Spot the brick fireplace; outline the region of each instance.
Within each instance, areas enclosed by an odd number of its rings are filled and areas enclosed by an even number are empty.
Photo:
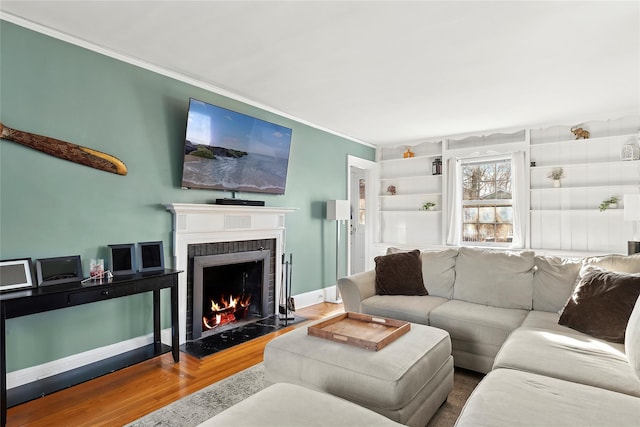
[[[186,339],[193,340],[253,320],[267,317],[274,314],[276,305],[275,292],[275,239],[263,239],[232,242],[194,244],[188,245],[187,298]],[[216,309],[210,308],[215,303]]]
[[[280,262],[285,251],[285,215],[296,210],[292,208],[189,204],[174,203],[165,206],[173,215],[173,247],[174,267],[184,273],[178,275],[179,317],[180,327],[179,336],[181,345],[193,336],[193,314],[188,314],[188,301],[193,290],[192,278],[194,262],[194,257],[231,253],[269,250],[269,275],[272,282],[272,295],[268,295],[268,315],[275,315],[281,286],[282,266]]]

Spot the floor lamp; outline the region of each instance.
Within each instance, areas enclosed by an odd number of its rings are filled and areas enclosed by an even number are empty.
[[[335,298],[327,297],[325,301],[332,303],[342,303],[337,284],[337,282],[340,276],[340,254],[341,240],[340,236],[341,234],[342,222],[350,219],[350,206],[348,200],[329,200],[327,203],[327,220],[336,220],[336,279]]]
[[[638,224],[640,221],[640,194],[626,194],[623,199],[624,205],[624,221],[633,221],[633,240],[628,241],[628,256],[636,253],[640,253],[640,233],[638,229]]]

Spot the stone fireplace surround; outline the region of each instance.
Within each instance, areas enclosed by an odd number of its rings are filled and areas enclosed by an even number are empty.
[[[275,239],[275,246],[273,256],[276,261],[281,259],[285,251],[285,215],[298,210],[294,208],[196,204],[173,203],[165,206],[173,215],[173,246],[174,268],[183,272],[178,275],[178,284],[179,338],[181,345],[187,341],[187,273],[189,269],[189,245],[224,242],[237,242],[270,239]],[[275,262],[274,270],[275,294],[274,302],[280,301],[280,294],[282,271],[282,266],[280,262]],[[274,304],[274,313],[278,304]]]

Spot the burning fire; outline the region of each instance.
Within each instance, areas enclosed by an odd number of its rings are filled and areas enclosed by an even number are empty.
[[[244,295],[234,297],[232,294],[227,300],[224,296],[220,297],[220,301],[215,301],[211,298],[211,310],[210,314],[203,316],[203,325],[208,329],[212,329],[225,324],[233,322],[246,316],[250,303],[251,295]]]

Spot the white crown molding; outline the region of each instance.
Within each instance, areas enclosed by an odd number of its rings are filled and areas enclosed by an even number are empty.
[[[313,123],[263,104],[230,91],[172,71],[110,50],[90,42],[19,17],[7,12],[0,11],[0,19],[51,37],[86,49],[117,60],[170,78],[229,98],[297,122],[330,134],[352,141],[371,148],[377,148],[372,144]]]

